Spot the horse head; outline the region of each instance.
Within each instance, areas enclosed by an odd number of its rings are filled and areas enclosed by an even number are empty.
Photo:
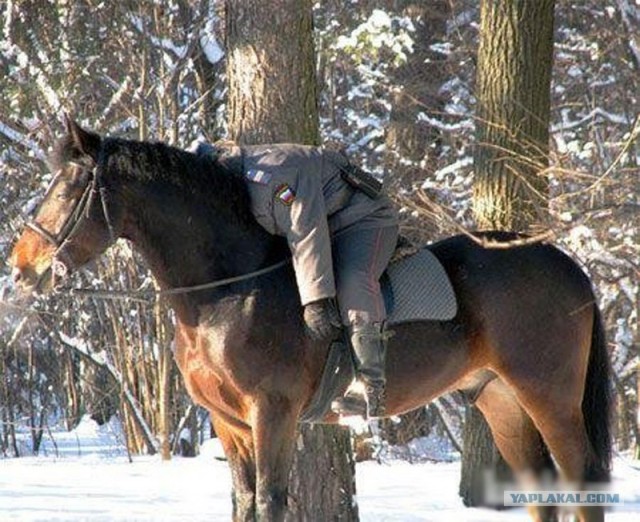
[[[67,135],[58,142],[51,159],[55,174],[33,219],[29,221],[13,247],[9,260],[14,281],[24,293],[45,292],[55,287],[72,271],[88,263],[107,249],[117,239],[119,230],[118,213],[109,203],[102,165],[99,161],[103,141],[99,135],[83,130],[76,122],[66,118]]]

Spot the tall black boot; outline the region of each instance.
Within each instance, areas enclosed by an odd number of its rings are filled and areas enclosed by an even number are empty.
[[[385,392],[386,378],[385,374],[386,342],[383,323],[365,323],[350,326],[349,330],[354,356],[357,380],[361,383],[361,389],[350,389],[344,396],[333,401],[332,406],[333,411],[345,416],[354,415],[361,415],[367,418],[380,417],[384,415],[385,405]]]

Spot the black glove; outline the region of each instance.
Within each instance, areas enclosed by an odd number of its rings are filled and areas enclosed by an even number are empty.
[[[326,298],[307,304],[304,308],[304,314],[305,330],[308,336],[314,340],[331,340],[337,338],[342,326],[337,308],[334,299],[330,298]]]

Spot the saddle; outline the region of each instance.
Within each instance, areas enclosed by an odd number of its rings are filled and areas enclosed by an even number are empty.
[[[448,321],[453,319],[457,313],[457,301],[448,275],[435,255],[427,247],[419,249],[412,248],[410,253],[402,255],[400,260],[396,254],[381,279],[381,287],[387,311],[387,324],[391,326],[413,321]],[[308,407],[303,411],[299,421],[307,423],[319,423],[330,410],[331,401],[341,395],[355,377],[355,371],[347,340],[337,340],[332,343],[329,349],[320,383]],[[401,253],[407,249],[406,243],[401,243]]]

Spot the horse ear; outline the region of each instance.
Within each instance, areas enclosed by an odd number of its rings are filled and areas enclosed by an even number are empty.
[[[101,140],[100,136],[92,132],[84,130],[82,127],[65,113],[65,123],[68,134],[75,148],[82,154],[90,157],[96,164],[98,159],[98,155],[101,145]]]

